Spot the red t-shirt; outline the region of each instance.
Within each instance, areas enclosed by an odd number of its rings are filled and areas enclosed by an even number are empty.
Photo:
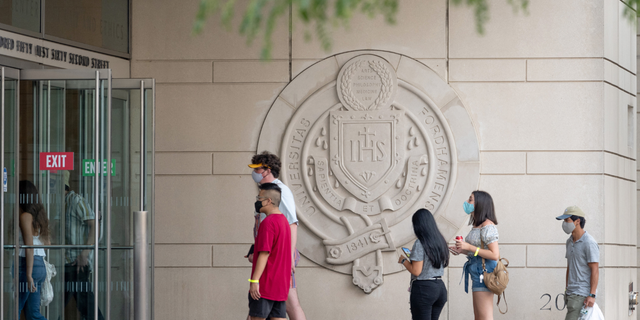
[[[252,267],[252,279],[260,251],[265,251],[270,253],[264,270],[259,280],[260,294],[262,298],[274,301],[286,301],[290,287],[292,255],[291,250],[291,231],[287,218],[282,214],[270,214],[260,224],[255,242],[254,251],[254,257]]]

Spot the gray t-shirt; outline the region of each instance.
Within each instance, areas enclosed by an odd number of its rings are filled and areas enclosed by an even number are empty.
[[[591,270],[587,264],[590,263],[599,262],[599,248],[597,243],[594,238],[585,231],[585,232],[581,238],[574,243],[571,235],[566,242],[566,256],[568,264],[568,272],[569,270],[568,281],[567,294],[571,294],[583,296],[588,296],[590,292],[590,284]]]
[[[431,262],[426,254],[422,245],[418,238],[414,243],[411,251],[410,258],[411,261],[423,261],[422,271],[419,276],[410,275],[412,280],[424,280],[438,276],[442,276],[444,273],[444,268],[441,266],[437,269],[433,267]]]

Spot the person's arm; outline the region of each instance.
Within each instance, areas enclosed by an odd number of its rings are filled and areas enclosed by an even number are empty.
[[[592,263],[588,263],[588,265],[591,271],[590,284],[590,293],[595,295],[598,283],[599,277],[599,264],[598,262],[594,262]],[[584,300],[584,304],[588,307],[593,307],[593,306],[595,302],[595,298],[593,297],[588,297]]]
[[[84,249],[81,253],[77,258],[76,262],[77,270],[88,265],[89,261],[88,261],[90,253],[91,253],[92,249]],[[95,245],[95,220],[91,219],[92,220],[85,220],[85,222],[89,228],[89,233],[88,238],[85,245]]]
[[[472,245],[468,243],[464,242],[464,240],[457,240],[456,243],[458,248],[468,253],[472,253],[475,255],[476,250],[479,248],[478,252],[478,256],[491,260],[498,260],[500,257],[499,250],[498,241],[495,241],[489,244],[488,245],[488,249],[483,249]]]
[[[20,228],[22,232],[24,244],[28,246],[33,246],[33,231],[32,227],[33,219],[30,213],[25,212],[20,215]],[[32,276],[34,257],[34,253],[32,248],[25,249],[26,265],[26,274],[28,285],[30,292],[36,292],[35,284]]]
[[[290,224],[291,234],[291,246],[292,262],[291,267],[292,265],[292,272],[295,273],[295,254],[297,238],[297,230],[298,224],[296,223],[292,223],[294,224]]]
[[[565,286],[565,293],[568,287],[569,270],[569,265],[567,261],[566,277]]]
[[[411,274],[415,276],[419,276],[421,274],[424,262],[425,261],[411,261],[407,258],[404,256],[400,256],[398,262],[402,264]]]
[[[257,281],[260,279],[263,272],[266,266],[268,258],[270,253],[265,251],[260,251],[258,255],[255,268],[253,273],[251,279]],[[257,282],[250,282],[250,293],[253,299],[256,300],[260,300],[259,283]]]

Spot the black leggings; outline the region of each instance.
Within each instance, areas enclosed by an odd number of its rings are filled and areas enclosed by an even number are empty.
[[[447,293],[446,288],[442,280],[439,279],[435,280],[417,280],[413,282],[411,290],[410,303],[411,311],[413,320],[437,320],[447,300]]]

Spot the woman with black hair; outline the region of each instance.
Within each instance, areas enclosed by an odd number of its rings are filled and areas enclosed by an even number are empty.
[[[465,239],[456,239],[456,245],[450,248],[451,252],[456,255],[460,253],[466,254],[468,259],[463,268],[463,275],[465,279],[465,292],[468,292],[468,278],[471,277],[472,281],[472,288],[474,316],[475,320],[493,320],[493,298],[494,294],[487,288],[483,280],[483,273],[482,258],[485,258],[485,264],[486,272],[491,273],[494,269],[500,256],[498,242],[499,237],[496,225],[498,224],[492,198],[487,192],[481,191],[473,191],[468,200],[463,206],[464,211],[471,216],[469,224],[473,226]]]
[[[434,217],[428,209],[419,209],[412,217],[414,232],[417,238],[410,253],[410,261],[404,256],[400,256],[399,261],[411,274],[410,305],[413,320],[437,320],[447,300],[447,290],[441,278],[449,262],[449,254],[446,241],[438,229]]]
[[[20,249],[19,256],[19,314],[24,307],[26,318],[35,320],[46,319],[40,312],[41,292],[41,286],[46,277],[46,268],[44,262],[45,253],[44,249],[37,249],[29,248],[27,249]],[[19,206],[19,237],[20,245],[25,245],[29,246],[38,245],[49,244],[49,221],[44,207],[40,201],[41,198],[35,185],[31,182],[23,179],[19,184],[20,201]]]

